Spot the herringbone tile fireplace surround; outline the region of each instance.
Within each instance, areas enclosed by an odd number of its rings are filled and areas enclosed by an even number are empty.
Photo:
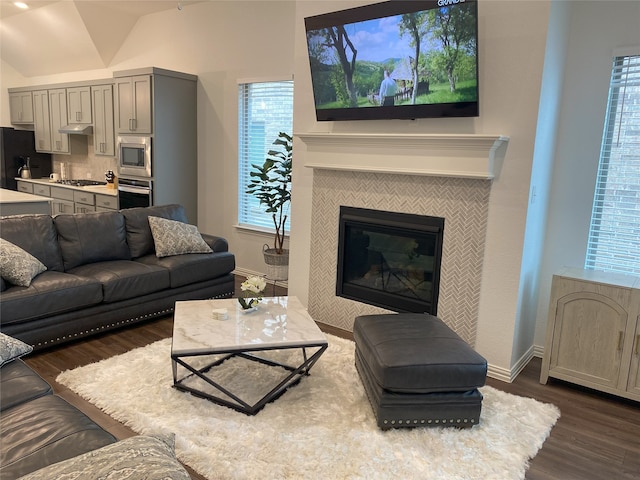
[[[357,315],[387,312],[382,309],[335,296],[339,209],[341,205],[441,217],[445,218],[444,237],[438,315],[465,340],[471,345],[475,344],[491,181],[484,179],[420,175],[378,173],[324,169],[315,169],[313,179],[310,261],[309,312],[314,319],[350,331]]]

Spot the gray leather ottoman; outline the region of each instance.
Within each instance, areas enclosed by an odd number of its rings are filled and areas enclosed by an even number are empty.
[[[426,314],[399,314],[367,315],[357,317],[354,324],[354,337],[356,346],[355,363],[376,417],[378,426],[382,429],[423,426],[452,426],[464,428],[478,424],[481,411],[482,395],[477,389],[485,384],[487,368],[486,360],[474,350],[437,317]]]

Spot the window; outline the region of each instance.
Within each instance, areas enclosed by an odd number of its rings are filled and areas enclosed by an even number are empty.
[[[609,94],[609,98],[599,164],[585,264],[585,268],[590,269],[612,271],[636,275],[640,274],[640,55],[614,57]]]
[[[239,140],[238,223],[241,225],[275,230],[271,214],[265,213],[265,209],[254,196],[245,194],[250,178],[250,172],[253,164],[263,164],[267,156],[267,152],[273,148],[273,142],[282,130],[292,136],[293,124],[293,81],[272,81],[268,82],[244,83],[239,84]]]

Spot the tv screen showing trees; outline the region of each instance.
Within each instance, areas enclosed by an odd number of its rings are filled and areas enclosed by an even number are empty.
[[[473,0],[430,0],[426,1],[391,1],[305,18],[311,75],[317,120],[410,119],[429,117],[478,117],[478,87],[477,2]]]

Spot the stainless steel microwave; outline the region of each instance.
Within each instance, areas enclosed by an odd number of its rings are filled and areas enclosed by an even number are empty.
[[[120,136],[118,139],[118,166],[119,176],[123,176],[152,177],[152,141],[150,136]]]

